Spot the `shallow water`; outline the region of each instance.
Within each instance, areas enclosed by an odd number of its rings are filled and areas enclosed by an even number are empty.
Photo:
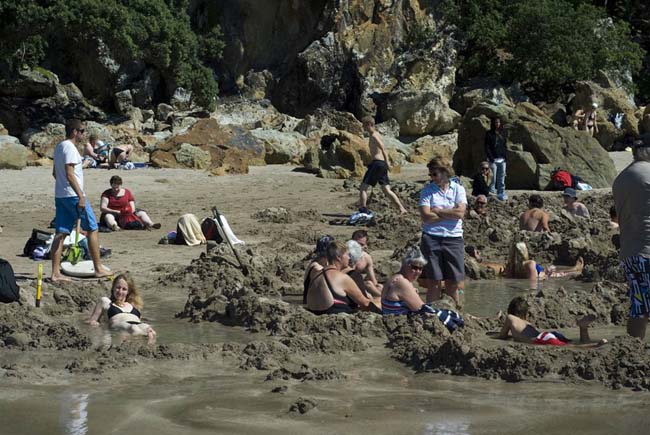
[[[627,390],[613,391],[596,384],[583,383],[573,384],[561,380],[512,384],[466,377],[418,374],[385,356],[387,352],[380,340],[369,351],[319,357],[319,366],[340,368],[347,376],[347,380],[300,383],[296,381],[265,381],[266,372],[237,370],[224,361],[171,361],[136,367],[121,374],[110,373],[111,380],[80,384],[72,375],[57,386],[24,385],[6,386],[0,391],[1,434],[100,434],[134,432],[144,435],[228,433],[239,434],[286,434],[353,433],[442,435],[447,434],[607,434],[611,433],[646,434],[650,419],[647,410],[648,395]],[[145,313],[159,333],[159,343],[199,343],[233,341],[244,342],[254,338],[243,330],[212,323],[191,324],[173,317],[185,301],[179,296],[162,293],[149,296]],[[491,315],[504,308],[512,297],[528,292],[528,281],[467,282],[466,303],[468,311],[478,315]],[[315,409],[304,415],[288,413],[289,407],[299,397],[312,398],[318,403]],[[564,285],[568,289],[587,285],[568,281],[549,281],[546,286]],[[273,387],[288,386],[286,393],[271,393]],[[102,340],[103,329],[97,329],[95,339]],[[117,384],[118,375],[125,378]]]

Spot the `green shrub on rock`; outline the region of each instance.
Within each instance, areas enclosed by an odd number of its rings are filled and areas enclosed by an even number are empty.
[[[622,77],[639,70],[644,53],[637,43],[632,41],[627,23],[607,17],[604,9],[580,1],[560,0],[445,0],[444,13],[448,21],[456,26],[458,34],[465,44],[461,69],[462,75],[466,77],[493,75],[506,80],[518,80],[542,95],[551,96],[559,92],[562,86],[580,80],[594,79],[599,70],[619,72]],[[627,88],[633,88],[633,84],[628,81]]]
[[[64,58],[70,62],[102,51],[102,46],[119,65],[138,59],[157,69],[170,88],[175,85],[191,89],[196,102],[206,107],[213,105],[218,88],[213,74],[202,64],[202,58],[213,59],[218,58],[223,47],[219,42],[218,28],[202,39],[207,47],[200,50],[198,37],[192,30],[187,10],[189,0],[61,0],[57,1],[37,0],[2,0],[0,4],[0,15],[3,25],[0,29],[0,55],[9,70],[16,71],[24,67],[31,67],[48,60]]]

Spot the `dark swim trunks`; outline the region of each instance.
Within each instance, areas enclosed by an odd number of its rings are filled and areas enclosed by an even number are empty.
[[[368,166],[368,168],[363,178],[362,183],[374,187],[378,183],[383,186],[389,184],[388,171],[388,166],[386,162],[382,160],[373,160]]]

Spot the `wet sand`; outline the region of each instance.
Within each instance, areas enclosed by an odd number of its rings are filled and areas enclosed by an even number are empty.
[[[484,332],[498,328],[492,321],[468,324],[467,331],[451,337],[437,320],[390,321],[368,314],[318,320],[294,304],[282,303],[300,294],[302,264],[317,237],[325,232],[346,239],[354,228],[328,225],[328,214],[350,214],[356,199],[355,183],[320,179],[287,166],[254,167],[247,176],[209,177],[202,172],[174,170],[86,171],[86,189],[95,209],[111,175],[120,174],[142,208],[163,225],[163,230],[100,234],[101,244],[114,250],[106,265],[133,273],[146,299],[143,315],[159,330],[159,342],[152,347],[137,339],[122,343],[118,335],[82,323],[98,295],[107,294],[107,284],[89,280],[64,286],[44,285],[43,309],[0,306],[8,328],[24,328],[17,344],[7,339],[17,331],[1,333],[0,404],[13,419],[5,428],[11,433],[107,433],[137,427],[140,433],[333,433],[365,431],[384,433],[531,433],[611,433],[613,429],[640,434],[643,428],[645,395],[630,391],[650,389],[640,371],[648,362],[647,348],[638,359],[633,353],[635,343],[622,339],[624,317],[613,323],[610,309],[622,301],[616,283],[594,284],[563,280],[530,292],[527,281],[468,281],[467,310],[478,315],[491,315],[515,294],[530,297],[533,318],[549,328],[569,328],[569,338],[578,335],[570,320],[583,310],[599,315],[592,336],[610,338],[615,344],[601,353],[538,348],[488,339]],[[17,256],[33,228],[45,229],[54,214],[52,179],[48,168],[32,168],[18,172],[0,171],[0,185],[21,187],[4,195],[0,206],[0,257],[10,260],[16,272],[28,278],[20,281],[27,302],[32,301],[36,262]],[[374,204],[382,217],[369,231],[380,277],[396,271],[396,260],[408,239],[417,238],[416,181],[423,181],[424,165],[409,165],[396,177],[395,188],[414,213],[406,218],[397,218],[380,196]],[[227,216],[237,236],[248,243],[241,253],[253,272],[243,277],[228,249],[222,246],[204,256],[205,247],[163,246],[156,243],[186,211],[205,218],[214,204]],[[578,239],[588,226],[571,226],[559,218],[554,225],[570,238]],[[515,215],[524,198],[494,208],[496,213]],[[596,260],[608,257],[597,242],[584,249]],[[550,247],[539,256],[555,254],[561,243],[530,240]],[[505,240],[487,249],[488,254],[499,255]],[[595,193],[591,205],[606,200],[606,192]],[[466,228],[478,242],[482,236],[469,222]],[[472,352],[476,366],[459,365]],[[625,362],[625,372],[617,374],[616,358]],[[448,349],[446,362],[431,350]],[[511,223],[497,223],[496,230],[503,233]],[[557,294],[557,285],[564,285],[567,294]],[[595,218],[603,220],[606,210],[600,210]],[[557,199],[545,194],[554,208]],[[39,419],[29,418],[38,407]],[[43,262],[47,275],[51,265]]]

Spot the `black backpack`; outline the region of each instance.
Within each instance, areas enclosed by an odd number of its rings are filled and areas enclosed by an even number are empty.
[[[212,240],[219,244],[223,242],[223,238],[219,229],[219,227],[215,219],[211,217],[207,217],[202,221],[201,226],[202,231],[204,236],[205,236],[206,240]]]
[[[17,284],[13,269],[7,261],[0,259],[0,302],[4,303],[8,303],[20,301],[19,288]]]
[[[52,235],[52,233],[35,229],[33,229],[31,236],[26,243],[23,250],[23,255],[26,257],[31,257],[34,250],[38,247],[44,246],[48,243],[46,243]]]

